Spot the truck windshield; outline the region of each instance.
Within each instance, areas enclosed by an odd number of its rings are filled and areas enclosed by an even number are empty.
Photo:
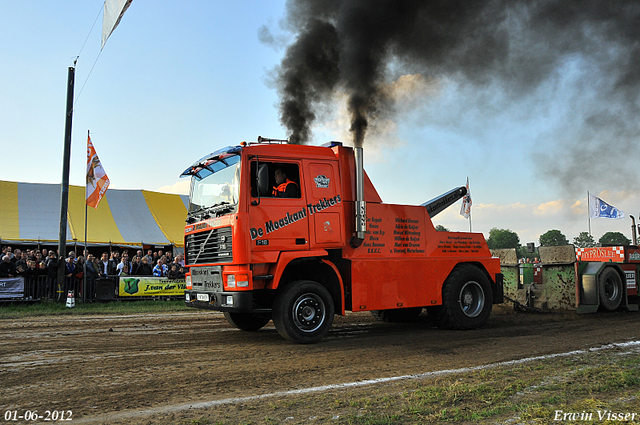
[[[189,202],[189,214],[197,214],[201,212],[224,213],[235,212],[239,197],[240,161],[240,155],[227,156],[223,159],[219,159],[208,164],[198,172],[192,175]]]

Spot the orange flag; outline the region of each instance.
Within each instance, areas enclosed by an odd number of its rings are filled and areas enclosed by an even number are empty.
[[[100,201],[104,195],[110,183],[110,182],[102,166],[91,141],[90,136],[88,136],[87,147],[87,163],[86,186],[86,204],[94,208],[97,208]]]

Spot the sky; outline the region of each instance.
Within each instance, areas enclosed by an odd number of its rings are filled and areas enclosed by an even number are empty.
[[[179,178],[180,173],[199,158],[222,147],[262,137],[288,138],[288,130],[280,123],[279,94],[275,81],[279,64],[296,35],[287,19],[287,8],[284,0],[160,1],[134,0],[101,52],[100,45],[102,18],[102,0],[26,1],[0,0],[0,82],[0,180],[42,183],[61,183],[68,68],[77,60],[75,86],[70,184],[84,185],[87,131],[114,188],[188,193],[188,180]],[[365,168],[384,202],[418,205],[469,180],[473,203],[471,223],[460,215],[460,201],[433,219],[451,230],[488,233],[493,228],[515,230],[523,244],[534,242],[549,229],[559,229],[572,241],[580,232],[588,231],[587,190],[625,212],[624,220],[594,218],[589,221],[595,240],[607,231],[618,231],[631,238],[629,215],[640,214],[640,191],[637,171],[638,135],[632,131],[638,117],[602,95],[611,84],[609,65],[625,51],[617,44],[597,55],[574,52],[554,62],[553,72],[526,91],[515,90],[496,76],[477,85],[443,72],[426,76],[396,61],[386,84],[395,108],[369,128],[364,142]],[[345,95],[336,92],[312,126],[311,144],[318,145],[334,139],[352,145]],[[598,118],[607,122],[594,131]],[[637,96],[630,102],[640,107]]]

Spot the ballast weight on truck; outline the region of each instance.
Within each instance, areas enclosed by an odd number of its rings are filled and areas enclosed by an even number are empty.
[[[420,206],[384,204],[364,170],[362,149],[343,146],[339,141],[322,146],[292,145],[280,140],[258,138],[258,141],[223,148],[202,158],[181,174],[191,177],[189,212],[185,229],[185,258],[187,269],[186,306],[221,311],[233,326],[246,331],[256,331],[272,320],[278,332],[285,338],[300,343],[316,343],[331,329],[334,314],[344,315],[346,311],[372,311],[375,316],[387,320],[406,320],[419,315],[424,307],[443,329],[471,329],[484,326],[494,303],[502,303],[502,278],[499,259],[492,256],[481,233],[437,232],[430,219],[466,194],[465,187],[456,188]],[[278,185],[297,185],[296,196],[286,197]]]

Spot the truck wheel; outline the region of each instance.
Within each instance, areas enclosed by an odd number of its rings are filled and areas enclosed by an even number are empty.
[[[493,301],[490,284],[485,274],[475,266],[468,264],[463,264],[453,270],[444,283],[442,292],[443,304],[440,309],[432,310],[437,315],[436,320],[439,327],[445,329],[474,329],[483,326],[487,321],[491,311]]]
[[[600,277],[599,282],[600,304],[606,309],[611,311],[618,309],[623,297],[623,287],[621,278],[614,268],[608,267],[603,272]]]
[[[224,312],[224,316],[231,325],[239,329],[246,331],[256,331],[260,329],[266,325],[271,319],[251,313],[240,313]]]
[[[321,340],[331,328],[334,316],[334,305],[332,297],[326,288],[315,282],[302,280],[293,282],[282,289],[275,299],[273,309],[273,319],[276,329],[281,336],[294,342],[306,344],[315,343]]]
[[[386,310],[378,310],[370,311],[373,317],[380,321],[387,322],[411,322],[415,321],[422,312],[422,307],[417,307],[413,308],[406,308]]]

